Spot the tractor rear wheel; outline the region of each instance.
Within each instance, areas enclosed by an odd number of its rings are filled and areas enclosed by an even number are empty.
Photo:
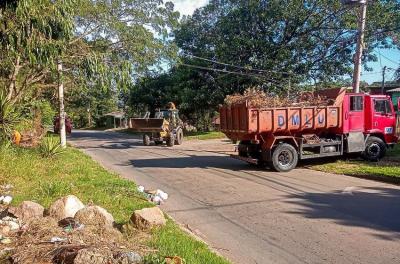
[[[173,147],[175,143],[175,139],[174,135],[171,134],[170,137],[167,138],[166,141],[168,147]]]
[[[273,169],[279,172],[287,172],[293,169],[297,166],[298,160],[299,159],[297,150],[291,145],[286,143],[285,143],[278,145],[273,152],[272,157],[270,164]]]
[[[183,137],[184,137],[182,129],[178,129],[176,133],[176,137],[175,142],[176,145],[181,145],[183,142]]]
[[[150,136],[146,134],[144,134],[143,137],[143,145],[145,146],[149,146],[150,144]]]

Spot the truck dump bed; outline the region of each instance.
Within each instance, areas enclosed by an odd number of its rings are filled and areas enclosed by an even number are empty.
[[[312,132],[318,130],[339,128],[341,125],[341,107],[337,106],[309,107],[257,108],[252,108],[246,103],[236,105],[220,107],[220,123],[221,131],[226,134],[229,138],[236,139],[241,139],[241,137],[251,134],[263,134],[267,133],[284,134],[298,133],[308,131]]]
[[[129,123],[130,123],[129,127],[131,131],[140,132],[155,132],[153,133],[161,132],[165,131],[164,126],[165,128],[165,120],[161,118],[162,119],[156,118],[131,118]]]

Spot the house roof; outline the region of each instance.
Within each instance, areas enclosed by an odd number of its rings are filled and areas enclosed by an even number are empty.
[[[386,91],[390,93],[396,92],[400,92],[400,87],[398,88],[393,89]]]
[[[125,113],[123,112],[111,112],[104,115],[105,116],[111,116],[117,118],[121,118],[125,117]]]

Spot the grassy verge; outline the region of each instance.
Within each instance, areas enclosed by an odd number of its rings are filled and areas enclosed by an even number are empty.
[[[348,161],[340,160],[335,162],[312,166],[311,168],[313,169],[332,173],[349,175],[354,176],[366,176],[377,177],[390,178],[395,179],[400,181],[400,146],[398,145],[393,149],[388,150],[387,156],[382,160],[378,162],[369,162],[361,160],[346,160]]]
[[[136,191],[136,185],[132,182],[121,178],[117,175],[107,171],[89,157],[76,149],[71,148],[56,158],[45,159],[40,156],[37,150],[33,149],[7,148],[0,148],[0,184],[9,183],[14,185],[13,197],[15,205],[25,200],[33,200],[47,207],[55,200],[65,195],[73,194],[80,198],[84,203],[92,202],[105,208],[115,217],[116,222],[122,224],[127,222],[134,210],[151,206],[151,204],[141,198]],[[160,256],[178,255],[185,259],[187,263],[201,264],[206,263],[229,263],[224,259],[211,252],[206,245],[194,239],[178,228],[175,223],[169,221],[166,227],[155,231],[150,241],[146,242],[158,249]]]
[[[220,139],[225,138],[225,135],[221,132],[217,131],[214,131],[210,132],[186,132],[185,134],[185,138],[188,140],[194,140],[192,139],[201,140],[216,139]]]

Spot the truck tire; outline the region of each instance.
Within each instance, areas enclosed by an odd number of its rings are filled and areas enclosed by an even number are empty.
[[[384,157],[386,153],[387,147],[384,141],[383,140],[379,138],[374,136],[370,136],[367,140],[366,144],[366,148],[364,152],[362,152],[362,156],[365,160],[372,161],[378,161]]]
[[[291,145],[289,144],[284,143],[279,145],[278,145],[273,152],[272,157],[270,164],[273,169],[279,172],[287,172],[293,169],[297,166],[298,160],[299,159],[297,150]]]
[[[172,135],[166,139],[166,143],[168,147],[173,147],[175,143],[175,137]]]
[[[175,142],[176,145],[181,145],[183,143],[183,139],[184,137],[182,129],[178,129],[176,133],[176,137]]]
[[[143,137],[143,145],[145,146],[149,146],[150,144],[150,136],[146,134],[144,134]]]

